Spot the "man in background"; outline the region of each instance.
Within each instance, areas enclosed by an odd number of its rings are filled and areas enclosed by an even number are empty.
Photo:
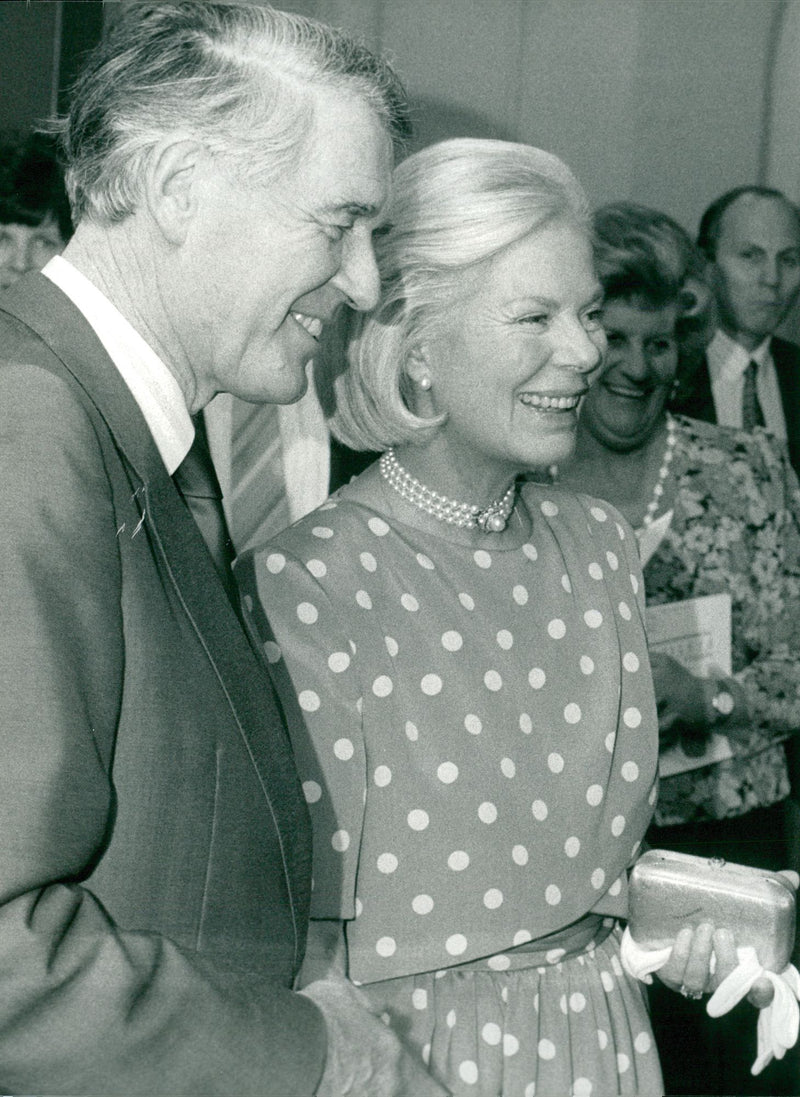
[[[700,419],[750,430],[760,425],[788,444],[790,456],[796,471],[800,469],[800,347],[774,335],[796,301],[800,290],[800,220],[796,207],[778,190],[747,185],[725,193],[707,209],[701,220],[697,243],[711,261],[720,324],[706,351],[705,359],[673,401],[671,409]]]
[[[92,1094],[421,1097],[442,1092],[343,978],[320,979],[298,994],[292,989],[304,954],[310,886],[308,818],[282,719],[261,652],[239,609],[230,571],[230,546],[199,414],[216,393],[229,392],[249,402],[289,403],[301,397],[321,331],[343,305],[370,309],[379,295],[371,236],[388,193],[393,143],[406,124],[403,92],[390,69],[356,42],[320,24],[258,5],[182,1],[128,6],[78,83],[62,135],[76,231],[62,256],[20,279],[0,297],[0,1083],[3,1093]]]

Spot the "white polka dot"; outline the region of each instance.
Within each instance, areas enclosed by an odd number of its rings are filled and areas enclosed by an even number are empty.
[[[369,572],[375,572],[377,568],[377,562],[373,554],[369,552],[363,552],[358,556],[362,567]]]
[[[619,564],[619,560],[616,554],[611,551],[606,551],[606,559],[608,563],[610,568],[615,571],[618,570]]]
[[[634,1047],[637,1052],[641,1054],[645,1054],[650,1051],[652,1044],[652,1040],[648,1032],[642,1031],[635,1036],[634,1043]]]
[[[405,734],[408,739],[413,742],[417,741],[419,734],[418,728],[414,723],[407,721],[405,725]]]
[[[604,793],[602,786],[598,784],[592,784],[587,790],[586,797],[587,803],[591,806],[598,806],[602,801]]]
[[[611,831],[614,837],[618,837],[622,834],[625,828],[626,824],[625,816],[621,815],[616,815],[612,821],[611,826]]]
[[[464,1060],[459,1064],[458,1071],[461,1081],[468,1085],[473,1085],[477,1083],[479,1076],[478,1068],[475,1062],[471,1060]]]
[[[536,667],[531,670],[528,675],[528,679],[530,686],[534,689],[540,689],[546,684],[546,675],[543,669]]]
[[[444,686],[442,680],[437,674],[427,674],[422,679],[420,683],[421,691],[427,696],[435,696],[439,694]]]
[[[597,1034],[599,1049],[604,1050],[608,1045],[609,1038],[606,1031],[602,1029],[598,1029]],[[603,971],[603,975],[608,974]]]
[[[630,1059],[625,1053],[617,1053],[617,1068],[619,1073],[622,1074],[626,1073],[630,1066]]]
[[[639,581],[636,575],[632,574],[631,573],[630,578],[632,590],[634,594],[638,594],[639,588]]]
[[[495,670],[488,670],[484,676],[484,683],[487,689],[493,692],[497,692],[501,689],[503,684],[501,675]]]
[[[569,1002],[569,1007],[572,1012],[579,1013],[585,1009],[587,1004],[585,996],[579,992],[574,992],[570,995]]]
[[[532,730],[532,720],[529,714],[525,713],[520,714],[519,722],[520,730],[527,735],[531,734]]]
[[[618,979],[623,979],[624,973],[620,961],[617,956],[613,955],[611,957],[611,964],[612,970]]]
[[[393,692],[393,682],[391,678],[382,674],[374,680],[372,687],[373,694],[378,697],[387,697]]]
[[[561,900],[561,891],[555,884],[549,884],[545,891],[545,899],[548,904],[552,906],[558,905]]]
[[[581,672],[585,675],[589,675],[593,673],[595,666],[593,659],[587,655],[581,655],[579,662]]]
[[[281,660],[281,648],[273,641],[266,641],[263,646],[264,652],[267,659],[270,664],[274,664]]]
[[[488,958],[487,965],[492,971],[506,971],[510,966],[510,960],[508,956],[501,954],[499,954]]]
[[[525,846],[518,844],[512,848],[512,858],[517,865],[522,866],[527,865],[529,858],[529,853]]]
[[[363,903],[360,898],[356,898],[355,903],[355,910],[356,918],[361,916],[363,912]]]
[[[493,803],[486,801],[481,803],[477,813],[480,820],[487,824],[491,824],[496,821],[498,814],[496,806]]]
[[[358,605],[365,609],[372,609],[372,601],[370,595],[365,590],[358,590],[355,595],[355,599]]]
[[[412,595],[408,593],[404,593],[400,599],[401,604],[408,612],[416,612],[419,608],[419,604],[416,598]]]
[[[509,778],[509,779],[514,777],[516,773],[516,767],[514,761],[508,757],[504,757],[501,761],[500,766],[501,771],[505,777]]]
[[[415,988],[411,996],[413,1008],[417,1010],[426,1010],[428,1003],[428,998],[427,991],[423,988]]]
[[[298,605],[296,610],[297,616],[302,623],[309,624],[315,623],[318,619],[318,611],[314,605],[308,602],[303,602]]]
[[[562,772],[565,764],[564,759],[558,752],[553,752],[548,755],[547,763],[548,767],[553,773],[557,774]]]
[[[597,628],[601,626],[603,620],[602,615],[598,610],[589,610],[584,613],[584,620],[587,626],[591,628]]]
[[[535,562],[538,558],[538,551],[534,545],[530,543],[525,543],[522,547],[523,554],[531,561]]]
[[[458,933],[450,936],[445,943],[445,948],[448,954],[452,956],[462,955],[466,951],[468,944],[466,937],[462,934]]]
[[[590,510],[590,514],[600,523],[607,521],[607,514],[602,508],[593,506]]]
[[[437,770],[437,778],[444,784],[450,784],[457,780],[459,772],[457,765],[451,762],[445,762],[440,764]]]
[[[572,1090],[572,1097],[591,1097],[593,1090],[593,1084],[589,1078],[582,1076],[574,1079]]]
[[[566,950],[563,948],[553,948],[546,952],[545,957],[548,964],[554,965],[560,962],[560,960],[564,957]],[[538,1010],[538,1004],[534,1007]]]
[[[459,600],[463,607],[470,611],[474,610],[475,606],[475,603],[472,597],[466,593],[459,593]]]
[[[588,572],[591,578],[595,580],[602,580],[603,576],[603,572],[601,566],[596,562],[589,563]]]
[[[628,707],[623,714],[623,721],[628,728],[635,729],[640,726],[642,719],[641,713],[639,709],[635,707]]]
[[[306,802],[310,804],[319,801],[322,795],[322,791],[321,786],[315,781],[309,780],[302,783],[302,788]]]
[[[540,507],[541,513],[547,517],[555,517],[559,512],[558,506],[550,500],[546,500],[541,503]]]
[[[427,570],[434,570],[435,566],[432,560],[426,555],[422,553],[417,553],[416,558],[417,561],[420,566]]]
[[[298,699],[301,709],[306,712],[315,712],[320,708],[321,702],[317,693],[311,690],[304,690],[298,695]]]
[[[441,643],[445,650],[452,652],[457,652],[463,647],[463,639],[460,633],[454,630],[444,632],[441,638]]]
[[[537,1049],[539,1057],[544,1060],[551,1060],[555,1058],[556,1053],[556,1049],[552,1041],[546,1038],[539,1041]]]
[[[379,956],[386,958],[391,957],[396,952],[396,943],[394,939],[388,936],[380,938],[376,943],[376,951]]]
[[[612,731],[605,737],[605,745],[606,749],[609,753],[613,753],[615,747],[616,737],[616,732]]]
[[[482,723],[479,717],[474,714],[467,714],[464,721],[465,728],[470,734],[477,735],[482,731]]]
[[[505,1057],[511,1057],[519,1051],[520,1044],[518,1039],[513,1034],[504,1034],[503,1039],[503,1053]]]
[[[653,806],[657,797],[657,792],[658,788],[657,783],[654,782],[648,795],[648,803]]]
[[[383,765],[379,765],[374,772],[374,781],[377,787],[386,787],[391,783],[392,777],[392,773],[390,767]]]
[[[517,946],[527,943],[533,939],[530,931],[526,930],[519,930],[513,935],[512,943]]]
[[[547,630],[550,637],[554,639],[559,639],[563,638],[566,632],[566,627],[563,620],[557,618],[552,620],[548,623]]]
[[[631,620],[632,615],[631,610],[629,606],[625,601],[621,601],[618,606],[618,611],[620,615],[623,619],[627,621]]]
[[[347,670],[350,665],[351,660],[349,654],[345,652],[333,652],[328,659],[328,666],[331,671],[335,673],[341,673]]]
[[[519,583],[512,588],[512,597],[515,603],[520,606],[524,606],[527,604],[529,597],[528,589]]]
[[[618,877],[610,887],[608,890],[608,894],[612,896],[616,896],[621,893],[623,882],[623,877]]]
[[[312,527],[312,535],[320,539],[328,539],[334,536],[333,530],[327,527],[321,526]]]
[[[473,555],[474,562],[480,569],[488,569],[492,563],[492,557],[486,550],[477,550]]]
[[[581,708],[574,702],[567,705],[564,710],[564,718],[566,722],[573,725],[578,723],[581,718]]]
[[[383,874],[389,875],[395,872],[399,864],[398,859],[395,855],[387,852],[379,855],[376,862],[378,870]]]
[[[564,842],[564,849],[567,856],[573,858],[578,855],[581,847],[580,840],[575,836],[571,836]]]
[[[640,665],[640,661],[637,655],[631,651],[624,654],[622,662],[624,669],[630,672],[634,672],[638,671]]]
[[[564,574],[561,578],[561,585],[564,591],[568,594],[572,592],[572,586],[571,581],[568,575]]]
[[[388,653],[391,657],[395,657],[399,651],[399,646],[396,640],[389,636],[384,637],[386,649]]]
[[[454,1028],[456,1023],[456,1015],[455,1011],[451,1009],[446,1016],[445,1021],[448,1028]]]
[[[525,1087],[523,1093],[523,1097],[535,1097],[536,1086],[534,1082],[529,1082]]]
[[[602,888],[605,881],[605,871],[601,868],[596,868],[591,875],[590,880],[592,887],[596,890]]]
[[[337,759],[345,761],[350,760],[354,754],[354,746],[352,741],[347,738],[341,738],[336,740],[333,746],[334,755]]]
[[[447,863],[449,868],[453,871],[463,871],[469,866],[470,860],[469,855],[464,851],[456,850],[449,855]]]
[[[509,630],[500,630],[496,636],[496,643],[504,650],[510,650],[513,645],[513,636]]]
[[[310,560],[305,564],[307,569],[315,578],[323,578],[327,573],[327,567],[323,561],[315,558]]]
[[[538,821],[544,821],[548,815],[548,808],[545,802],[537,798],[532,804],[532,808],[531,809],[534,816]]]
[[[624,780],[630,783],[634,782],[638,779],[639,773],[639,766],[633,761],[626,761],[621,768],[621,773]]]
[[[422,1046],[421,1053],[421,1057],[424,1064],[427,1066],[430,1060],[431,1050],[431,1043],[427,1043]]]
[[[408,814],[407,818],[408,826],[415,831],[421,831],[426,829],[429,824],[429,817],[428,813],[421,809],[413,809]]]
[[[601,971],[601,980],[604,990],[608,993],[613,991],[615,986],[613,977],[608,971]]]
[[[495,1022],[489,1022],[484,1025],[481,1031],[481,1036],[485,1043],[491,1046],[495,1046],[499,1045],[502,1039],[502,1030]]]
[[[434,906],[434,900],[430,895],[422,893],[414,897],[411,904],[413,911],[419,915],[425,915],[431,912]]]
[[[367,523],[368,527],[373,534],[377,536],[384,536],[389,532],[390,528],[388,524],[383,520],[377,517],[371,517]]]
[[[278,574],[282,571],[286,564],[286,559],[284,555],[279,553],[270,553],[265,562],[267,570],[272,574]]]
[[[626,536],[625,530],[621,524],[617,522],[615,522],[616,531],[620,540],[624,541]]]
[[[350,834],[345,830],[342,829],[335,831],[331,838],[331,847],[337,852],[344,852],[349,848],[350,842]]]
[[[496,888],[490,888],[485,893],[483,897],[483,902],[486,908],[492,910],[499,908],[503,902],[503,896],[502,891]]]

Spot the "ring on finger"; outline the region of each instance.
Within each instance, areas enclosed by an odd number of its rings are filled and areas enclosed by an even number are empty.
[[[682,984],[679,989],[679,993],[685,998],[691,1000],[697,1000],[701,999],[703,995],[703,991],[693,991],[688,989],[685,984]]]

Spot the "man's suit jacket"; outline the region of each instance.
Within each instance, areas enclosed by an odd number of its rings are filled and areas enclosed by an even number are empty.
[[[85,319],[49,280],[37,274],[20,281],[0,302],[0,963],[0,1087],[3,1093],[89,1094],[311,1094],[322,1071],[325,1049],[324,1025],[316,1007],[288,989],[302,960],[309,898],[310,850],[307,815],[281,717],[264,664],[236,618],[195,524],[173,486],[137,405]]]
[[[796,472],[800,475],[800,346],[773,336],[770,347],[778,379],[787,431],[787,444],[791,462]],[[713,423],[717,422],[707,361],[704,356],[696,369],[683,383],[677,395],[670,403],[670,409],[694,418]]]

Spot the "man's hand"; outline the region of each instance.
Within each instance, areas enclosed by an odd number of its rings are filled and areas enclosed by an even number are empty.
[[[438,1097],[447,1097],[449,1091],[438,1084],[429,1074],[420,1058],[403,1046],[397,1035],[370,1011],[367,1000],[349,980],[340,976],[316,980],[299,992],[310,998],[322,1012],[327,1026],[328,1043],[326,1067],[314,1097]]]

